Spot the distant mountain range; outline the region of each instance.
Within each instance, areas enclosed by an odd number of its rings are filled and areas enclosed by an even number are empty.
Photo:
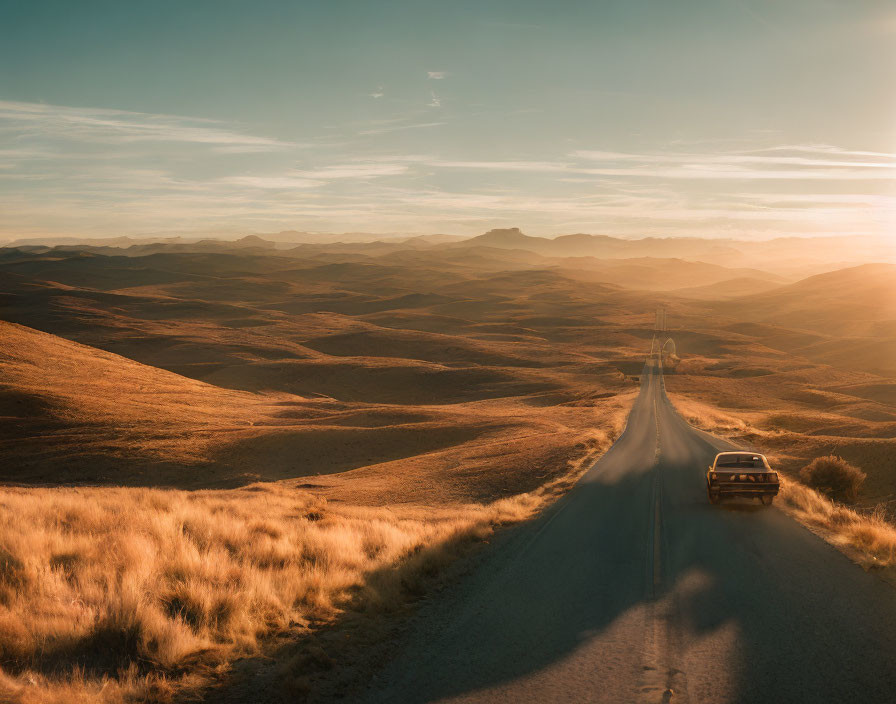
[[[562,257],[593,257],[608,259],[649,257],[658,258],[675,258],[734,267],[758,268],[799,277],[826,270],[869,262],[896,261],[896,245],[871,237],[846,236],[807,238],[790,237],[763,241],[674,237],[662,238],[623,239],[602,235],[579,234],[565,235],[550,239],[525,235],[517,228],[492,230],[480,236],[448,245],[453,247],[476,246],[528,250],[545,256]]]
[[[142,256],[159,253],[199,253],[236,251],[260,254],[276,250],[277,254],[327,259],[331,261],[356,261],[372,257],[396,256],[406,262],[424,251],[453,260],[467,256],[487,260],[505,261],[516,266],[524,260],[531,264],[533,255],[547,259],[546,264],[567,268],[604,269],[608,266],[597,261],[617,260],[672,259],[716,265],[739,271],[738,276],[750,279],[762,279],[755,270],[794,280],[815,274],[871,262],[896,262],[894,244],[870,237],[852,237],[784,238],[762,241],[678,237],[630,239],[580,233],[547,238],[526,235],[518,228],[492,230],[472,238],[441,234],[406,236],[385,236],[359,232],[335,234],[287,231],[271,234],[251,234],[235,240],[214,238],[194,239],[183,237],[159,238],[36,238],[15,240],[5,247],[40,253],[55,248],[109,255]],[[707,282],[696,279],[688,284],[698,287]]]
[[[439,245],[469,239],[462,236],[442,234],[388,235],[369,233],[313,233],[297,231],[283,231],[276,233],[263,233],[247,235],[240,238],[172,236],[168,237],[131,237],[127,236],[100,238],[82,237],[45,237],[21,238],[0,243],[0,247],[15,248],[90,247],[127,249],[136,246],[156,245],[181,246],[213,246],[221,248],[256,246],[267,248],[285,249],[300,244],[355,244],[379,242],[402,243],[417,245]]]

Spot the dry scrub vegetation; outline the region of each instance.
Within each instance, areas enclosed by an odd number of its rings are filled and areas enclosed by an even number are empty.
[[[851,503],[857,500],[861,487],[867,476],[864,472],[834,454],[822,457],[817,457],[800,471],[800,477],[804,483],[833,499]]]
[[[0,497],[0,651],[0,700],[19,702],[120,702],[138,700],[164,701],[180,690],[199,687],[237,655],[257,652],[270,636],[300,633],[349,609],[371,615],[395,609],[422,591],[427,580],[469,546],[488,537],[496,526],[525,519],[576,477],[583,460],[564,478],[542,489],[486,504],[436,508],[425,506],[374,508],[329,503],[315,495],[275,484],[253,485],[240,490],[191,492],[148,489],[5,489]]]

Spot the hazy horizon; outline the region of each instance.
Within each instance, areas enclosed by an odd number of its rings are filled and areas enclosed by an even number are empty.
[[[518,230],[521,236],[549,240],[575,236],[603,237],[634,242],[651,239],[664,240],[694,240],[721,241],[759,244],[779,240],[860,240],[864,242],[880,244],[879,257],[875,256],[875,260],[887,261],[896,256],[896,243],[884,235],[839,235],[835,234],[817,235],[771,235],[764,237],[749,237],[676,234],[613,235],[597,232],[564,232],[533,234],[524,228],[516,226],[506,226],[468,233],[434,232],[377,232],[360,230],[354,231],[300,230],[292,228],[275,232],[203,230],[193,231],[174,230],[169,232],[104,234],[99,235],[51,234],[17,237],[12,236],[0,237],[0,247],[17,246],[22,243],[51,246],[56,242],[64,242],[72,244],[108,241],[156,242],[161,243],[176,240],[187,242],[198,242],[204,240],[214,240],[224,242],[234,242],[251,237],[283,244],[322,241],[337,243],[341,235],[354,242],[402,241],[418,238],[449,238],[458,242],[472,239],[497,231]],[[295,240],[287,237],[294,234]]]

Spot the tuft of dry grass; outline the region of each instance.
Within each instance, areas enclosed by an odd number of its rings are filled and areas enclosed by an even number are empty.
[[[800,471],[800,476],[804,483],[834,499],[851,503],[857,500],[860,489],[866,478],[866,474],[840,457],[833,455],[828,455],[814,459]]]
[[[134,488],[2,489],[0,501],[0,700],[20,703],[165,701],[185,690],[196,689],[240,655],[258,652],[271,636],[304,633],[350,610],[369,617],[394,610],[424,591],[428,580],[472,545],[487,538],[496,526],[524,520],[572,483],[609,441],[591,443],[586,454],[562,477],[534,491],[489,503],[435,507],[419,505],[367,507],[330,502],[312,493],[277,484],[258,484],[231,491],[189,491]]]
[[[896,565],[896,526],[887,520],[885,512],[880,508],[868,513],[863,513],[835,502],[813,489],[795,481],[782,480],[780,498],[785,511],[801,522],[822,532],[823,537],[836,546],[847,549],[851,556],[865,567],[890,567]]]

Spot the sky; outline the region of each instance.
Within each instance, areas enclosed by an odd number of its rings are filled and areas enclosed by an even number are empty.
[[[93,1],[0,0],[0,238],[214,233],[224,235],[290,231],[478,234],[494,227],[520,226],[527,234],[550,236],[580,232],[625,236],[687,236],[758,238],[843,234],[896,236],[896,5],[890,0],[592,0],[393,1],[179,0]]]

